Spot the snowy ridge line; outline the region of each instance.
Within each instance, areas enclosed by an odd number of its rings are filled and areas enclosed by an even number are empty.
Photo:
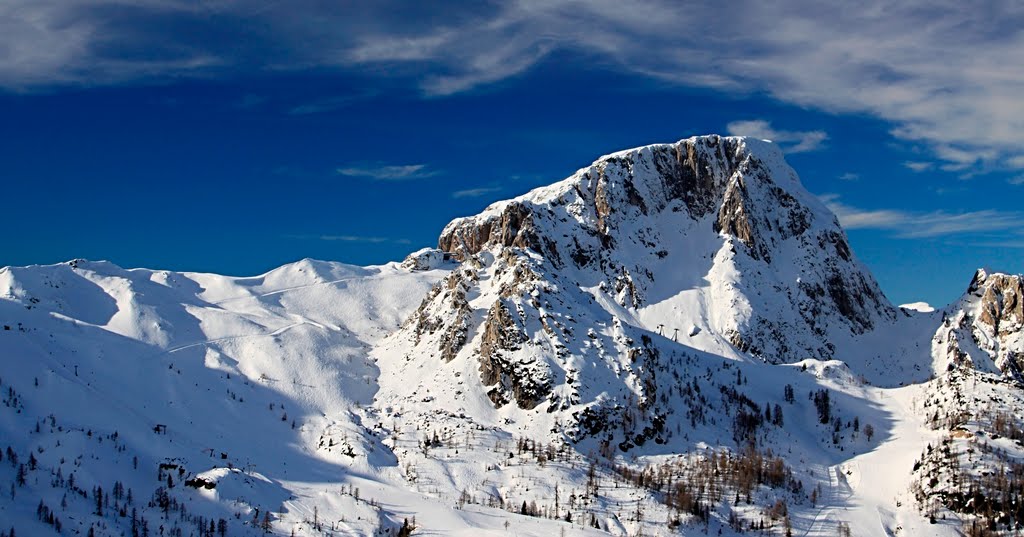
[[[226,303],[249,299],[253,299],[257,300],[264,297],[277,295],[292,291],[320,286],[326,286],[359,279],[359,277],[349,277],[330,281],[307,284],[278,289],[258,294],[228,298],[219,301],[211,302],[211,304],[218,305],[222,305]]]

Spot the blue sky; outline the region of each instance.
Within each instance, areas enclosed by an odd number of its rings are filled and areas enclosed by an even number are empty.
[[[453,217],[475,213],[490,203],[563,178],[609,151],[707,133],[756,135],[777,141],[807,187],[837,211],[857,252],[895,303],[924,300],[939,306],[959,297],[976,267],[1024,273],[1024,143],[1024,71],[1010,59],[1024,57],[1024,15],[1019,4],[990,3],[983,9],[952,3],[863,4],[824,8],[802,3],[740,3],[729,10],[654,1],[417,3],[231,2],[11,0],[0,5],[0,171],[4,187],[0,265],[51,263],[82,256],[132,266],[251,275],[306,256],[368,265],[401,258],[413,249],[434,244],[441,228]]]

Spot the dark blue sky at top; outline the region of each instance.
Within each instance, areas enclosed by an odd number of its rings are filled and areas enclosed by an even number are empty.
[[[0,265],[54,263],[78,257],[109,260],[123,266],[253,275],[305,256],[367,265],[400,259],[411,250],[434,245],[441,229],[452,218],[476,213],[490,203],[563,178],[605,153],[649,143],[673,141],[696,134],[728,134],[730,122],[760,120],[780,131],[827,133],[827,139],[810,150],[786,154],[807,188],[843,213],[852,245],[895,303],[923,300],[941,306],[960,295],[976,267],[1022,273],[1021,188],[1016,170],[987,165],[981,174],[946,165],[927,141],[892,135],[898,123],[877,114],[794,104],[756,87],[734,90],[696,86],[628,72],[575,49],[551,52],[522,71],[450,93],[426,94],[412,76],[381,76],[380,69],[312,68],[286,71],[235,71],[198,76],[138,77],[102,84],[58,83],[0,91],[0,169],[5,203],[0,219],[4,234]],[[371,172],[389,167],[422,166],[398,181],[374,179]],[[956,225],[989,220],[1000,225]],[[368,170],[364,176],[337,170]],[[911,171],[908,161],[926,169]]]

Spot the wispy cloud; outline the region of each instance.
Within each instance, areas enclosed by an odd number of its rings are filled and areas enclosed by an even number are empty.
[[[1024,226],[1024,213],[989,210],[973,211],[954,213],[943,211],[918,212],[890,209],[862,209],[842,202],[837,194],[825,194],[820,197],[838,218],[842,226],[847,229],[876,229],[893,231],[895,236],[901,238],[925,238],[976,233],[1004,232],[1015,236]]]
[[[902,164],[910,170],[918,173],[930,170],[934,168],[934,163],[930,162],[920,161],[907,161]]]
[[[848,172],[843,174],[838,177],[839,180],[844,181],[851,182],[860,180],[860,175],[852,172]]]
[[[975,168],[1024,168],[1019,142],[1024,133],[1023,70],[1007,68],[1008,59],[1024,57],[1024,2],[1001,2],[980,7],[970,2],[911,0],[896,3],[876,1],[838,6],[795,0],[776,2],[742,1],[726,11],[714,4],[682,6],[669,0],[572,0],[485,2],[439,6],[428,3],[395,9],[389,2],[363,3],[343,10],[317,0],[205,2],[178,0],[142,0],[130,3],[105,0],[8,0],[0,4],[0,87],[17,91],[62,84],[89,86],[185,76],[217,76],[315,69],[336,70],[417,85],[426,96],[451,95],[516,76],[557,53],[574,54],[613,69],[685,87],[707,88],[741,94],[762,93],[784,102],[830,112],[861,114],[891,122],[893,136],[929,147],[939,166],[959,173]],[[680,31],[680,28],[715,28],[712,34]],[[797,151],[816,147],[812,137],[806,146],[794,141]]]
[[[456,199],[465,198],[479,197],[498,192],[502,190],[500,187],[480,187],[478,188],[474,188],[455,191],[451,195],[451,197]]]
[[[1024,237],[1019,238],[1021,239],[1015,240],[991,241],[978,242],[972,243],[972,246],[979,247],[1001,248],[1024,249]]]
[[[332,112],[345,108],[361,100],[373,97],[377,93],[373,91],[367,90],[362,92],[345,95],[339,95],[317,99],[295,105],[288,109],[288,114],[293,115],[303,115],[318,114]]]
[[[929,187],[935,194],[944,196],[946,195],[961,194],[969,190],[963,185],[966,183],[959,183],[952,186],[935,186]]]
[[[968,172],[964,177],[974,175],[975,171],[986,161],[991,161],[997,157],[996,151],[989,149],[964,149],[944,144],[940,144],[934,148],[936,154],[944,162],[940,167],[943,171],[958,172]]]
[[[1024,175],[1020,175],[1022,176],[1018,176],[1011,178],[1008,180],[1009,184],[1014,185],[1024,185]]]
[[[367,243],[385,243],[408,244],[412,241],[406,239],[398,239],[374,236],[342,235],[321,235],[317,237],[319,240],[330,241],[352,242]]]
[[[970,246],[979,246],[983,248],[1007,248],[1024,249],[1024,238],[1016,241],[991,241],[976,243],[974,243]]]
[[[429,178],[437,175],[441,172],[434,170],[429,170],[427,164],[394,165],[376,164],[370,165],[354,165],[337,168],[336,173],[343,176],[358,178],[364,178],[379,181],[399,181]]]
[[[412,244],[409,239],[374,236],[351,235],[345,234],[334,235],[330,234],[289,234],[284,237],[295,239],[304,240],[315,240],[354,243],[382,244],[386,243],[397,244]]]
[[[770,140],[780,145],[787,153],[796,153],[813,151],[821,148],[823,143],[828,137],[824,131],[817,130],[811,131],[796,131],[780,130],[773,128],[770,122],[761,119],[755,120],[734,121],[727,124],[726,129],[729,134],[739,136],[748,136]]]

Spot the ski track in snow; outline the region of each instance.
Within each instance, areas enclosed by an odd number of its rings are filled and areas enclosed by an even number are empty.
[[[248,334],[221,337],[182,345],[170,348],[159,355],[174,353],[186,349],[227,341],[251,338],[259,338],[276,336],[302,325],[308,325],[325,330],[328,329],[324,325],[307,320],[303,320],[266,333]]]

